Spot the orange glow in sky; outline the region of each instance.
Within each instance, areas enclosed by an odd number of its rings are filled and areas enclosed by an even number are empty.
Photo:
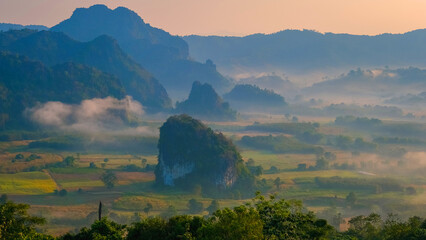
[[[0,0],[0,22],[24,24],[36,24],[52,26],[65,19],[70,17],[74,9],[78,7],[86,7],[99,3],[105,4],[111,8],[122,6],[128,7],[136,12],[148,23],[176,35],[196,34],[201,35],[246,35],[254,33],[271,33],[286,29],[308,29],[326,32],[360,34],[401,33],[413,30],[426,28],[426,0],[420,0],[107,0],[103,1],[97,0]]]

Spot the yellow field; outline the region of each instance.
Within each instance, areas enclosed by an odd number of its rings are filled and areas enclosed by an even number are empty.
[[[41,172],[21,172],[23,173],[11,174],[0,174],[0,193],[5,194],[21,194],[32,195],[39,194],[52,193],[57,187],[54,181],[50,177],[47,173]]]

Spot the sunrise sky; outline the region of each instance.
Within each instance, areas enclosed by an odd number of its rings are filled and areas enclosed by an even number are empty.
[[[206,35],[246,35],[254,33],[271,33],[286,29],[308,29],[326,32],[360,34],[401,33],[426,27],[426,0],[420,0],[108,0],[104,1],[96,0],[0,0],[0,22],[24,24],[35,24],[52,26],[69,17],[76,7],[86,7],[99,3],[105,4],[111,8],[119,6],[125,6],[135,11],[148,23],[176,35],[187,35],[191,34]]]

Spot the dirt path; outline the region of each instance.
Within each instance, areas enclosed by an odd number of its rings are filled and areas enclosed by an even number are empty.
[[[58,189],[62,189],[61,183],[60,185],[53,176],[51,172],[49,172],[51,171],[47,169],[43,169],[43,172],[47,173],[55,183]]]

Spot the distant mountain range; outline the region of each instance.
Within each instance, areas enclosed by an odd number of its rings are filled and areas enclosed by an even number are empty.
[[[113,37],[124,51],[160,80],[167,90],[170,93],[175,97],[182,97],[188,94],[192,83],[195,81],[205,82],[210,84],[221,92],[230,85],[229,81],[216,71],[215,65],[210,61],[203,64],[190,59],[188,52],[188,45],[183,39],[177,36],[173,36],[163,30],[153,27],[146,23],[134,12],[126,8],[122,7],[112,10],[103,5],[95,5],[89,8],[80,8],[76,9],[70,18],[51,28],[51,31],[63,32],[75,39],[81,41],[90,41],[101,35],[107,35]]]
[[[0,33],[0,50],[8,51],[27,56],[32,59],[38,60],[49,66],[71,62],[82,64],[96,68],[106,73],[112,74],[119,78],[127,94],[139,101],[150,110],[156,111],[171,108],[171,101],[162,85],[148,72],[121,50],[117,42],[109,36],[100,36],[93,40],[88,42],[80,42],[72,39],[63,33],[48,31],[19,30]]]
[[[233,71],[237,69],[248,69],[260,71],[272,71],[277,70],[286,71],[295,70],[301,72],[329,69],[368,67],[382,67],[387,66],[398,67],[415,66],[422,67],[426,66],[426,28],[402,34],[385,34],[374,36],[326,33],[324,34],[307,30],[287,30],[271,34],[257,34],[241,37],[197,36],[184,36],[190,47],[190,55],[200,61],[213,60],[222,71]]]
[[[6,23],[0,23],[0,32],[2,31],[17,30],[28,29],[40,31],[44,30],[48,30],[49,28],[45,26],[39,25],[25,25]]]
[[[300,91],[304,96],[315,97],[328,97],[333,98],[338,97],[342,98],[355,97],[359,98],[366,97],[373,97],[388,98],[410,93],[418,93],[422,91],[426,91],[426,70],[410,67],[411,68],[362,70],[362,69],[353,70],[336,78],[317,83]]]

